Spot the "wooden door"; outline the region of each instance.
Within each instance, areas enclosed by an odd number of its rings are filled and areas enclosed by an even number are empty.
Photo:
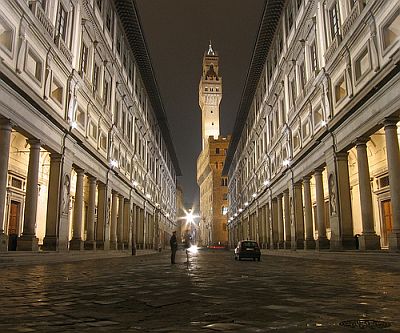
[[[9,243],[8,248],[11,251],[15,251],[17,246],[17,242],[19,227],[20,202],[15,201],[11,201],[8,228]]]
[[[391,204],[391,200],[389,199],[381,202],[382,216],[382,228],[383,246],[388,246],[388,235],[392,230],[393,226],[392,225],[392,217]]]

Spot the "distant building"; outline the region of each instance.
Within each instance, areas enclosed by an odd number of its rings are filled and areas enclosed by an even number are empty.
[[[266,1],[262,20],[226,162],[224,173],[229,177],[229,235],[231,247],[240,239],[249,238],[258,240],[264,247],[300,249],[349,249],[374,250],[384,248],[395,251],[400,250],[400,155],[399,151],[400,89],[400,5],[398,1],[368,0],[332,0],[328,1],[308,0]]]
[[[36,251],[40,248],[55,251],[94,249],[129,249],[133,243],[138,248],[156,248],[168,244],[168,237],[175,228],[176,206],[176,180],[180,173],[164,110],[152,69],[135,6],[133,1],[64,1],[60,0],[30,1],[2,0],[0,8],[0,243],[0,251],[15,250]]]
[[[199,156],[197,162],[197,182],[200,188],[200,202],[199,243],[202,245],[226,245],[228,240],[227,225],[227,178],[221,176],[225,160],[226,152],[229,144],[230,136],[224,137],[220,136],[219,117],[219,107],[222,97],[222,78],[219,74],[219,58],[217,53],[213,50],[210,42],[208,51],[204,54],[203,61],[203,71],[199,86],[199,103],[202,114],[202,151]]]

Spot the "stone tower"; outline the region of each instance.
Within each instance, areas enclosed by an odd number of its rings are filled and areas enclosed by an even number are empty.
[[[222,78],[219,74],[219,58],[217,53],[213,49],[210,40],[209,48],[203,57],[203,70],[199,85],[199,104],[202,114],[202,148],[204,148],[209,136],[213,136],[217,139],[220,133],[219,118],[219,107],[222,97]]]

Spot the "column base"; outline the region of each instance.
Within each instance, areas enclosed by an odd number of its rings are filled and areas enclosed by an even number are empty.
[[[355,237],[353,236],[349,236],[341,238],[335,239],[331,239],[330,242],[330,249],[333,250],[339,251],[346,250],[353,250],[357,249],[357,242]]]
[[[36,252],[39,250],[38,243],[38,238],[37,238],[34,236],[27,236],[23,235],[17,239],[17,251],[29,251]]]
[[[72,239],[70,242],[70,244],[69,249],[71,250],[82,251],[84,248],[84,242],[80,239]]]
[[[314,250],[316,248],[316,244],[314,239],[309,239],[311,240],[305,240],[304,243],[304,249],[307,250]]]
[[[289,249],[287,250],[291,249],[291,241],[284,241],[284,249]]]
[[[379,236],[375,234],[364,234],[359,237],[359,249],[363,251],[366,250],[379,250],[381,249],[380,242],[380,236]]]
[[[87,250],[94,250],[94,252],[97,248],[96,245],[96,241],[92,241],[94,240],[90,241],[85,241],[84,244],[84,249]]]
[[[124,250],[125,248],[125,244],[122,242],[118,242],[118,250]]]
[[[45,238],[43,240],[43,250],[48,251],[56,251],[58,246],[58,238],[55,236],[45,236]]]
[[[330,241],[326,238],[321,238],[323,239],[318,239],[315,241],[316,249],[317,250],[331,249],[330,248]]]
[[[277,249],[284,249],[284,241],[281,241],[277,243]]]
[[[7,252],[8,250],[8,235],[7,235],[3,233],[1,233],[0,236],[0,252]]]
[[[118,249],[118,245],[117,241],[110,241],[109,250],[116,250]]]
[[[104,241],[100,241],[99,240],[95,241],[96,243],[96,250],[105,250],[105,243]]]
[[[304,249],[304,240],[302,239],[300,240],[292,240],[291,243],[291,249],[293,250],[300,249]]]
[[[400,250],[400,233],[397,233],[393,232],[388,235],[389,251],[399,252]]]

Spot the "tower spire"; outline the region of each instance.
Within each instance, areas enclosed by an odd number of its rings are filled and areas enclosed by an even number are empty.
[[[212,48],[212,43],[210,39],[209,41],[209,48],[207,54],[208,55],[215,55],[215,53],[213,49]]]

